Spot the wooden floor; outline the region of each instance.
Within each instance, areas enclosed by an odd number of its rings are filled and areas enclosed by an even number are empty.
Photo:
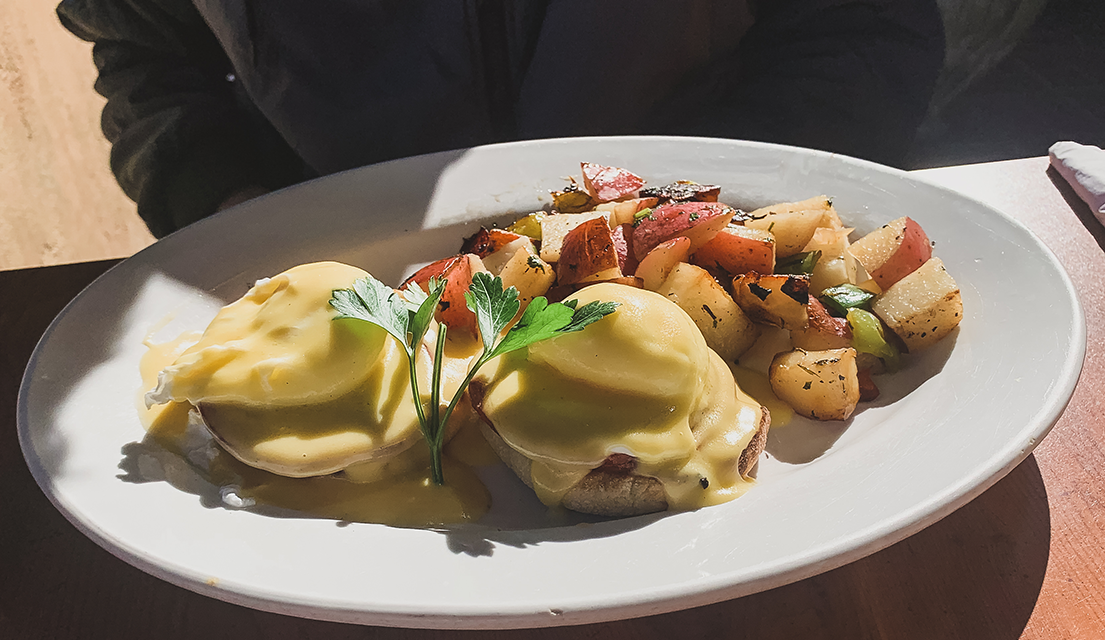
[[[99,119],[104,100],[91,89],[95,78],[90,45],[75,38],[60,26],[51,0],[0,0],[0,270],[130,255],[154,241],[136,213],[134,204],[121,192],[108,168],[109,146],[100,132]]]

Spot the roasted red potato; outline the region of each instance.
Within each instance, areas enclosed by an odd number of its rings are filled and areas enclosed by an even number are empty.
[[[540,258],[550,263],[559,261],[561,249],[565,236],[573,229],[583,223],[593,219],[600,218],[609,226],[607,219],[609,212],[590,211],[582,213],[549,215],[540,220],[541,232]]]
[[[658,199],[653,197],[648,198],[633,198],[626,200],[601,204],[595,207],[595,211],[605,211],[610,213],[611,227],[622,224],[633,223],[638,212],[654,207],[658,204]]]
[[[697,250],[692,258],[693,263],[708,269],[721,270],[733,276],[754,271],[761,274],[770,274],[774,272],[775,256],[775,240],[772,234],[765,230],[751,228],[740,225],[729,224],[718,232],[711,240]]]
[[[464,239],[461,249],[461,253],[472,253],[478,255],[482,259],[500,249],[509,243],[517,240],[523,236],[513,232],[501,229],[488,229],[482,226],[479,231]]]
[[[748,214],[749,218],[744,223],[747,227],[761,229],[772,233],[776,240],[776,257],[785,257],[801,252],[813,236],[816,229],[821,226],[828,226],[834,219],[839,222],[828,199],[824,195],[798,202],[776,204],[753,211]]]
[[[860,398],[860,393],[855,349],[848,348],[835,350],[809,351],[798,349],[776,355],[769,369],[769,380],[776,395],[800,414],[816,420],[845,420],[853,413]]]
[[[611,230],[612,237],[619,264],[618,265],[622,273],[627,274],[632,274],[636,272],[639,267],[638,262],[632,251],[631,245],[632,241],[632,225],[627,223],[618,225]]]
[[[565,285],[571,285],[591,279],[598,274],[604,280],[622,276],[619,265],[619,259],[611,229],[603,218],[595,218],[573,228],[564,238],[556,270],[558,283]]]
[[[481,259],[486,269],[493,274],[499,275],[504,266],[515,254],[519,249],[525,249],[531,253],[535,252],[533,241],[527,236],[499,229],[490,229],[482,228],[477,233],[466,238],[462,246],[462,252],[478,255]]]
[[[901,217],[875,230],[861,238],[851,245],[850,250],[880,287],[885,290],[918,268],[932,257],[932,245],[923,229],[915,221],[908,217]]]
[[[439,260],[421,269],[405,281],[401,288],[406,288],[407,284],[413,282],[421,286],[424,291],[428,289],[428,282],[431,277],[446,278],[448,282],[435,315],[438,321],[449,326],[450,331],[460,331],[474,337],[477,333],[475,314],[468,308],[464,295],[471,285],[473,272],[487,271],[478,255],[467,253]]]
[[[729,223],[736,211],[724,204],[712,202],[684,202],[663,204],[655,208],[647,215],[636,221],[632,241],[634,252],[638,260],[643,259],[653,248],[666,241],[678,236],[684,236],[690,239],[692,252],[709,242],[722,229]]]
[[[522,311],[534,297],[545,295],[556,279],[553,267],[543,261],[531,251],[523,249],[516,252],[513,256],[503,267],[499,275],[502,279],[504,289],[512,286],[516,288]]]
[[[662,243],[649,252],[641,261],[635,272],[636,276],[641,279],[644,288],[656,292],[668,277],[675,266],[681,262],[686,262],[690,249],[690,241],[688,237],[680,236]]]
[[[636,193],[645,183],[642,178],[625,169],[585,162],[581,164],[584,186],[594,203],[603,203],[627,197]]]
[[[919,268],[900,280],[876,298],[870,308],[902,342],[910,352],[925,348],[939,341],[954,329],[962,319],[963,309],[960,289],[939,258],[932,258]]]
[[[705,269],[681,261],[671,269],[669,275],[657,291],[677,304],[689,315],[701,332],[708,346],[726,361],[733,362],[752,346],[760,334],[760,328],[751,321],[719,283]]]

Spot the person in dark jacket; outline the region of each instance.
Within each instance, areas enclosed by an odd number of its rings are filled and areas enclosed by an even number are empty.
[[[159,237],[248,197],[314,177],[394,158],[508,140],[603,134],[688,134],[771,141],[818,148],[892,164],[901,161],[924,114],[943,59],[943,30],[934,0],[666,0],[641,4],[606,0],[463,0],[459,2],[337,0],[322,4],[296,0],[63,0],[57,10],[64,27],[94,44],[93,57],[99,72],[96,88],[107,100],[101,125],[112,145],[111,168],[153,233]]]

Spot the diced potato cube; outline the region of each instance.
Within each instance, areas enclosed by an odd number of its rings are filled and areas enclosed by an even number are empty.
[[[963,309],[959,287],[947,271],[939,258],[931,258],[919,268],[897,282],[874,300],[871,308],[879,317],[902,341],[910,352],[925,348],[939,341],[954,329],[962,319]]]
[[[504,265],[500,273],[504,289],[513,286],[518,290],[518,298],[523,310],[533,298],[544,295],[555,282],[555,272],[552,266],[544,262],[528,248],[524,247],[515,252],[514,256]]]
[[[850,348],[818,351],[795,350],[778,354],[773,360],[769,370],[769,380],[776,395],[801,415],[818,420],[844,420],[851,416],[859,400],[860,394],[855,350]]]
[[[650,251],[640,262],[634,274],[641,279],[643,287],[651,291],[657,291],[668,278],[672,270],[678,264],[686,261],[689,255],[691,243],[689,238],[682,236],[678,236],[662,243]]]
[[[586,221],[575,227],[565,235],[562,243],[560,259],[557,263],[557,279],[560,284],[569,285],[588,280],[596,274],[612,270],[617,273],[612,277],[619,277],[623,275],[619,268],[619,257],[611,230],[604,219],[598,218]]]
[[[762,274],[770,274],[774,272],[775,262],[775,238],[770,232],[741,225],[730,224],[694,253],[693,262],[708,269],[720,269],[732,275],[738,275],[752,271]]]
[[[594,211],[585,213],[565,214],[550,215],[540,220],[542,240],[540,254],[541,259],[547,262],[557,262],[560,258],[564,237],[573,229],[583,223],[598,218],[602,218],[608,221],[609,212],[601,212]]]
[[[831,210],[831,206],[824,195],[798,202],[790,203],[781,203],[758,209],[747,215],[751,218],[745,221],[745,226],[770,231],[776,240],[776,257],[785,257],[801,252],[813,236],[815,230],[824,223],[829,224],[826,220],[826,212]]]
[[[601,165],[582,161],[581,168],[585,187],[594,202],[603,203],[623,198],[634,193],[646,184],[642,178],[623,168]]]
[[[532,239],[526,236],[521,236],[518,238],[508,242],[487,255],[481,257],[485,267],[489,271],[493,274],[499,275],[507,262],[521,250],[525,250],[529,253],[534,253],[535,251]]]
[[[882,289],[886,289],[919,267],[932,257],[932,245],[923,229],[915,221],[908,217],[901,217],[869,233],[852,244],[850,251]]]
[[[851,346],[853,338],[850,326],[846,319],[830,315],[820,301],[816,298],[811,296],[807,305],[809,323],[805,329],[797,329],[790,331],[791,341],[795,347],[810,350],[821,350],[845,348]]]
[[[666,296],[687,312],[703,334],[707,344],[725,360],[732,362],[749,349],[759,336],[759,328],[748,318],[720,284],[706,271],[700,267],[683,262],[676,265],[662,285],[657,289],[657,293]]]
[[[656,206],[659,198],[651,197],[649,198],[635,198],[627,200],[600,204],[595,207],[595,211],[605,211],[610,213],[610,226],[613,227],[622,224],[630,224],[634,222],[637,212]]]
[[[808,276],[800,275],[763,275],[755,273],[748,273],[733,279],[733,288],[735,300],[745,313],[755,322],[793,330],[805,329],[808,324],[808,313],[807,309],[809,282]]]
[[[821,256],[814,268],[810,280],[810,290],[814,295],[818,295],[827,288],[846,283],[855,283],[857,271],[855,258],[847,250],[849,246],[848,235],[851,230],[846,228],[834,229],[819,226],[803,251],[821,251]]]

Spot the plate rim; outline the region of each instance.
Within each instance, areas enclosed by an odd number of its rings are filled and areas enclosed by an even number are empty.
[[[573,609],[570,615],[516,612],[501,617],[482,612],[451,612],[428,618],[425,613],[369,611],[364,608],[327,607],[210,586],[186,567],[166,568],[164,560],[150,559],[77,516],[80,511],[53,490],[53,481],[32,448],[26,394],[42,349],[75,305],[131,265],[165,249],[157,243],[110,267],[65,305],[38,340],[21,379],[17,399],[17,432],[24,457],[37,483],[53,504],[78,530],[117,557],[158,578],[206,596],[266,611],[332,621],[418,628],[503,629],[584,624],[662,613],[718,602],[795,582],[847,564],[883,549],[910,536],[950,514],[991,487],[1026,458],[1061,417],[1075,390],[1086,353],[1086,326],[1083,307],[1072,281],[1056,255],[1024,223],[983,201],[899,169],[823,151],[766,143],[723,139],[662,136],[605,136],[582,138],[563,138],[513,142],[414,156],[353,169],[274,192],[265,198],[343,175],[426,158],[486,149],[509,149],[544,144],[570,144],[579,140],[594,142],[633,140],[718,144],[740,148],[766,147],[789,153],[811,154],[901,176],[984,208],[1029,237],[1059,275],[1072,313],[1071,349],[1064,355],[1061,378],[1048,396],[1049,401],[1024,423],[1023,432],[1034,426],[1035,442],[1011,456],[1006,453],[1017,444],[1012,442],[994,452],[974,476],[962,477],[957,484],[906,511],[910,516],[888,531],[881,522],[853,535],[849,547],[831,554],[827,546],[803,561],[792,557],[775,564],[790,565],[782,570],[767,568],[756,578],[736,584],[725,584],[724,576],[711,576],[709,587],[687,595],[681,584],[671,585],[672,594],[652,592],[652,598],[635,598],[635,604],[603,605]],[[236,215],[237,206],[166,237],[197,233],[192,228]]]

